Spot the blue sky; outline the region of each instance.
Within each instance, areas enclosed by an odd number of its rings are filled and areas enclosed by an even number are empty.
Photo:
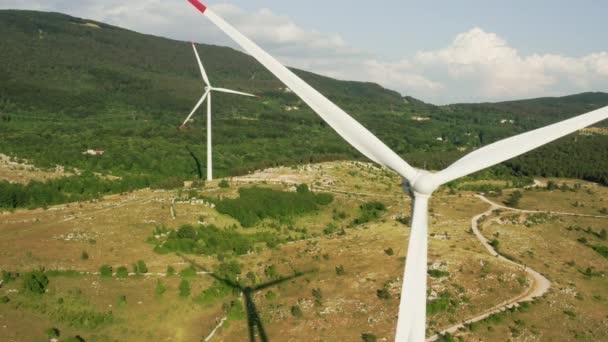
[[[375,1],[317,0],[300,1],[258,0],[206,1],[210,7],[286,64],[337,78],[376,82],[386,87],[435,103],[494,101],[545,96],[556,96],[588,91],[608,91],[608,41],[605,36],[608,31],[608,21],[604,18],[608,10],[608,1],[519,0],[501,1],[486,0],[430,1],[379,0]],[[44,0],[0,0],[0,8],[13,8],[55,11],[106,22],[143,32],[179,39],[235,46],[184,0],[153,0],[128,2],[120,0]]]

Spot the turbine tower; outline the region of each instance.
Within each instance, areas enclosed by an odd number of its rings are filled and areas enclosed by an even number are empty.
[[[371,160],[398,173],[404,180],[404,190],[413,197],[412,222],[401,295],[396,335],[396,342],[420,342],[425,341],[426,304],[428,207],[429,198],[441,185],[508,160],[593,124],[608,119],[608,106],[549,126],[509,138],[489,145],[472,152],[445,169],[434,174],[411,166],[364,127],[345,112],[309,85],[212,11],[198,0],[187,0],[211,21],[291,89],[340,135],[350,144]]]
[[[206,72],[200,58],[194,42],[191,43],[195,54],[205,87],[205,92],[179,129],[183,129],[203,102],[207,99],[207,180],[209,181],[213,180],[212,155],[212,104],[211,100],[213,91],[252,97],[258,97],[255,95],[223,88],[212,87]]]

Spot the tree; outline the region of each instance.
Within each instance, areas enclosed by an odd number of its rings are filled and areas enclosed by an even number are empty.
[[[520,200],[522,199],[523,195],[520,191],[516,191],[512,193],[507,201],[505,201],[505,205],[509,206],[510,207],[518,207],[519,205]]]
[[[105,278],[112,277],[113,271],[112,267],[106,264],[105,264],[101,266],[99,272],[100,272],[100,276]]]
[[[123,279],[128,277],[128,271],[127,267],[123,266],[121,266],[116,270],[116,274],[117,278],[123,278]]]
[[[145,274],[148,273],[148,269],[147,266],[143,260],[139,260],[137,263],[137,273],[141,274]]]
[[[183,279],[180,284],[179,287],[179,293],[180,297],[184,297],[184,298],[189,296],[191,291],[191,286],[189,282],[185,279]]]
[[[303,316],[303,313],[301,308],[299,305],[295,305],[291,307],[291,313],[294,317],[299,318]]]
[[[161,296],[166,292],[166,288],[160,279],[159,280],[158,278],[156,287],[155,292],[155,294],[160,297]]]
[[[25,274],[24,279],[24,288],[25,292],[33,294],[43,294],[45,293],[49,283],[49,279],[44,273],[43,271],[34,271]]]

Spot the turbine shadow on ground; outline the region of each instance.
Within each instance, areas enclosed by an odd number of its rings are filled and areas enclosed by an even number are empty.
[[[266,283],[251,287],[252,286],[242,286],[239,282],[219,277],[195,261],[179,253],[178,254],[181,258],[192,266],[200,271],[207,272],[209,276],[227,285],[233,289],[242,293],[244,298],[247,317],[248,329],[249,337],[251,342],[256,342],[256,327],[259,338],[262,342],[268,342],[269,340],[265,330],[257,308],[253,299],[255,293],[266,289],[300,277],[307,274],[315,272],[315,270],[311,270],[303,272],[294,270],[294,275],[277,279]]]
[[[186,149],[189,153],[195,162],[196,166],[197,174],[199,179],[202,179],[203,177],[202,169],[200,161],[196,155],[192,152],[188,146],[186,146]]]

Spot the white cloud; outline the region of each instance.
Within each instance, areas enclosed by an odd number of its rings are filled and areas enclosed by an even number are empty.
[[[496,34],[487,32],[479,28],[474,28],[469,31],[458,35],[449,47],[433,51],[418,52],[413,62],[427,69],[434,68],[445,71],[447,77],[453,81],[471,81],[478,86],[470,91],[485,99],[498,99],[541,96],[555,94],[555,89],[568,89],[572,92],[589,90],[590,86],[603,83],[604,89],[608,82],[603,76],[608,76],[608,55],[604,52],[578,58],[567,57],[553,54],[538,54],[523,56],[503,39]]]

